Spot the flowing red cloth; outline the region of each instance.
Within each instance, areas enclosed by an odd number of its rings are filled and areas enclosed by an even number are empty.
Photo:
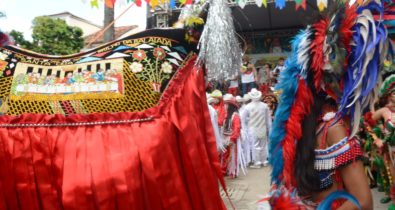
[[[152,210],[225,209],[219,193],[218,179],[223,184],[215,141],[205,96],[203,71],[194,66],[194,57],[173,78],[157,106],[142,112],[103,113],[82,115],[77,114],[68,117],[61,115],[27,114],[16,117],[8,116],[0,116],[0,210],[134,210]],[[70,123],[134,120],[143,119],[153,117],[150,121],[140,122],[70,126]],[[69,124],[65,126],[32,126],[31,124],[53,124],[55,123]],[[30,124],[18,127],[5,127],[7,124]]]
[[[218,117],[218,124],[219,126],[223,126],[225,120],[226,114],[225,105],[223,101],[224,100],[219,100],[221,101],[217,104],[214,104],[212,105],[215,110],[217,111]]]

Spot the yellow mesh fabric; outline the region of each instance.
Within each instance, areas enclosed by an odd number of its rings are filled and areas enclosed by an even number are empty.
[[[92,113],[109,112],[142,111],[156,105],[160,97],[160,93],[154,92],[151,84],[140,80],[130,71],[128,63],[125,60],[123,72],[124,88],[124,96],[120,98],[108,99],[91,99],[70,101],[76,113]],[[21,100],[17,101],[9,100],[9,109],[6,115],[17,115],[25,113],[33,113],[56,114],[63,114],[61,104],[57,101],[33,101]],[[0,97],[3,98],[7,97],[10,93],[10,89],[12,81],[12,77],[0,78]]]

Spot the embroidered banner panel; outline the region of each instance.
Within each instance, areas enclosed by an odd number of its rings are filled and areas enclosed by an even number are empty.
[[[0,98],[1,102],[0,113],[7,115],[19,115],[25,113],[60,114],[68,115],[73,114],[136,111],[141,111],[155,106],[158,102],[162,93],[171,79],[178,69],[183,67],[185,61],[193,54],[193,46],[178,40],[184,40],[185,30],[150,30],[112,42],[84,53],[66,56],[51,56],[39,54],[12,46],[0,48]]]

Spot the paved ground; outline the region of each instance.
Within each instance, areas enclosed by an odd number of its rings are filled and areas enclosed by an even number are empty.
[[[236,179],[230,179],[226,178],[228,189],[229,195],[236,210],[258,210],[271,209],[263,204],[263,205],[258,206],[257,201],[263,198],[269,190],[270,184],[270,167],[259,169],[249,169],[247,176],[242,175]],[[372,190],[373,195],[374,199],[374,210],[386,210],[388,205],[382,205],[379,201],[382,197],[382,193],[377,192],[377,190]],[[221,193],[224,199],[226,205],[228,209],[232,209],[231,205],[227,198],[226,198],[225,194],[221,189]]]

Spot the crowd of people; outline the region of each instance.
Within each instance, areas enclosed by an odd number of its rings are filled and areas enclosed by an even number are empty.
[[[248,167],[253,168],[260,168],[268,165],[268,138],[271,127],[273,113],[276,101],[275,96],[271,95],[264,97],[261,91],[253,87],[250,91],[242,96],[235,96],[230,93],[222,94],[221,90],[215,90],[207,94],[207,100],[211,119],[213,126],[217,144],[217,148],[220,158],[222,173],[236,179],[240,172],[246,173]]]
[[[284,63],[285,59],[281,57],[278,61],[277,65],[273,69],[271,63],[266,63],[261,67],[256,67],[252,62],[247,59],[243,64],[240,70],[239,74],[228,80],[221,81],[214,79],[210,80],[208,87],[209,91],[217,90],[221,90],[222,93],[229,93],[235,96],[243,96],[248,93],[251,89],[255,88],[259,90],[264,94],[268,94],[273,92],[274,87],[277,83],[280,72],[285,68]]]

